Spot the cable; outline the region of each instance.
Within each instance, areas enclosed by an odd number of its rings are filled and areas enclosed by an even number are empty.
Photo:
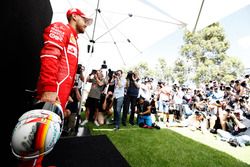
[[[186,24],[182,22],[183,23],[177,23],[169,21],[159,19],[147,17],[143,16],[135,15],[133,16],[137,17],[150,20],[161,22],[166,23],[172,24],[180,26],[185,26]]]
[[[125,21],[129,18],[131,18],[129,17],[131,16],[127,17],[122,20],[112,27],[107,31],[100,36],[94,41],[96,41],[102,37],[106,34],[108,33],[119,25]]]
[[[137,15],[131,14],[132,15],[135,17],[146,19],[147,19],[159,22],[170,24],[179,25],[177,26],[182,26],[182,27],[187,25],[187,24],[183,22],[176,19],[173,20],[176,20],[180,23],[177,23],[165,20],[154,18],[152,18],[144,16]],[[106,13],[110,13],[120,15],[128,15],[128,13],[124,13],[111,11],[102,10],[106,12]]]
[[[196,20],[195,27],[194,25],[193,34],[195,32],[199,19],[203,6],[205,0],[202,0],[202,3],[199,11],[198,16]]]
[[[141,2],[147,5],[151,8],[152,8],[157,11],[163,14],[176,21],[180,23],[175,23],[173,24],[180,25],[187,25],[187,24],[181,21],[180,20],[173,17],[169,14],[162,10],[158,7],[155,5],[154,5],[146,0],[140,0]]]

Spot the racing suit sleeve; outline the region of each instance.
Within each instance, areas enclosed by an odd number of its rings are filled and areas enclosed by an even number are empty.
[[[50,26],[46,28],[43,35],[44,41],[44,45],[40,53],[40,60],[41,64],[40,71],[40,81],[42,88],[43,92],[47,91],[48,92],[56,92],[57,90],[57,81],[60,59],[60,57],[62,54],[64,46],[64,42],[63,41],[65,32],[65,27],[61,25],[61,26],[56,25],[58,24],[51,24]]]

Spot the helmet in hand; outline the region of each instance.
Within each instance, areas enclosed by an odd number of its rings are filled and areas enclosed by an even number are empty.
[[[60,137],[62,131],[63,125],[63,112],[61,106],[58,104],[54,104],[46,102],[42,102],[37,104],[31,109],[33,110],[28,111],[21,116],[18,120],[18,122],[15,127],[12,134],[11,145],[12,152],[17,158],[26,159],[33,159],[39,157],[39,156],[48,154],[53,148],[56,143]]]

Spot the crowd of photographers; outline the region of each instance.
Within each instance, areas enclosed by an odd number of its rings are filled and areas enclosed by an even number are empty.
[[[217,81],[212,81],[205,83],[199,87],[192,87],[175,84],[171,85],[163,81],[156,81],[152,78],[146,77],[140,77],[136,71],[130,71],[124,75],[122,70],[115,71],[105,69],[93,70],[85,80],[92,84],[83,108],[85,113],[85,120],[80,121],[82,126],[90,121],[94,122],[96,126],[107,124],[114,124],[114,130],[119,130],[121,125],[127,127],[127,123],[133,126],[136,125],[143,128],[157,128],[157,129],[175,126],[187,127],[193,130],[199,130],[204,133],[213,133],[219,135],[223,141],[226,141],[233,146],[244,146],[250,144],[250,110],[249,95],[250,89],[248,85],[249,79],[249,75],[245,75],[244,78],[233,80],[229,83],[220,83]]]
[[[192,130],[199,130],[204,133],[214,133],[221,137],[222,140],[227,142],[234,146],[244,146],[250,144],[250,113],[249,92],[250,90],[248,86],[249,79],[249,75],[245,75],[243,79],[232,80],[230,83],[220,83],[216,81],[210,81],[209,83],[205,83],[198,88],[192,88],[183,86],[181,87],[175,84],[169,87],[164,83],[165,91],[169,98],[165,97],[164,99],[168,110],[162,110],[162,113],[166,113],[166,123],[168,127],[175,126],[188,127]],[[175,116],[169,120],[169,113],[171,113]],[[159,105],[159,112],[161,112],[161,108]]]

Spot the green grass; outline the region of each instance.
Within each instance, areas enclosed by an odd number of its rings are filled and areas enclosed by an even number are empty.
[[[108,125],[104,125],[97,128],[93,123],[89,122],[86,126],[90,129],[91,135],[107,135],[108,137],[132,167],[246,167],[250,165],[238,160],[231,156],[227,154],[214,149],[185,137],[177,133],[167,129],[144,129],[137,126],[129,126],[123,127],[118,131],[111,131],[114,126]]]

